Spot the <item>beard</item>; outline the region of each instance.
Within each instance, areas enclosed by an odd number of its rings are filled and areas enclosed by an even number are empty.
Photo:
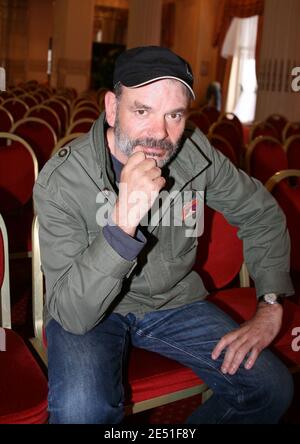
[[[164,166],[174,158],[179,149],[181,145],[181,136],[176,143],[165,140],[161,140],[153,138],[143,138],[131,139],[126,133],[122,131],[120,123],[118,114],[117,113],[114,129],[115,142],[120,151],[128,157],[133,153],[134,149],[138,146],[149,148],[161,148],[164,152],[164,158],[160,159],[161,155],[156,154],[154,151],[151,155],[147,154],[147,156],[155,159],[158,167],[162,168]]]

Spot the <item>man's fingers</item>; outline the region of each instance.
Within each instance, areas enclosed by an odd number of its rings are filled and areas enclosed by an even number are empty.
[[[228,373],[231,375],[235,374],[238,369],[243,361],[246,355],[250,349],[250,345],[248,341],[242,339],[237,341],[231,345],[226,353],[224,361],[221,369],[224,374]]]
[[[259,350],[255,347],[254,347],[251,352],[250,355],[247,360],[245,364],[245,368],[248,370],[250,370],[252,368],[255,363],[255,362],[259,355]]]
[[[165,178],[163,177],[156,177],[158,178],[154,179],[154,182],[158,189],[160,190],[165,186],[166,182]]]
[[[234,331],[232,332],[231,332],[222,337],[220,341],[217,344],[213,351],[211,356],[213,360],[219,359],[218,358],[224,349],[238,337],[238,331]]]
[[[126,166],[130,166],[133,167],[139,164],[146,159],[146,156],[144,152],[142,151],[138,151],[130,155],[130,156],[127,162]]]

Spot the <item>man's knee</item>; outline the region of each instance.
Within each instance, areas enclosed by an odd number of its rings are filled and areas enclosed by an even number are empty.
[[[244,398],[245,406],[249,410],[258,408],[261,412],[261,421],[267,423],[277,423],[287,410],[292,402],[294,390],[293,378],[286,367],[276,358],[267,353],[262,362],[256,362],[259,367],[258,371],[253,373],[253,378],[249,386],[249,390],[248,395]],[[251,369],[248,374],[251,375]]]
[[[94,393],[93,396],[89,396],[83,388],[73,387],[75,389],[61,392],[57,402],[53,402],[49,396],[49,408],[50,418],[49,422],[52,424],[116,424],[122,421],[124,414],[124,408],[122,402],[116,404],[116,405],[102,397],[100,394]]]

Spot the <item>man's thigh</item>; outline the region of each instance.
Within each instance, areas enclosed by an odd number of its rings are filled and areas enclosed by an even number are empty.
[[[286,374],[286,370],[280,361],[268,350],[263,351],[251,371],[244,369],[245,358],[235,375],[223,374],[221,368],[225,355],[226,349],[222,352],[217,360],[213,360],[211,356],[213,350],[221,338],[226,334],[239,327],[237,323],[211,302],[205,300],[183,306],[177,309],[153,312],[146,314],[142,320],[138,322],[137,327],[132,336],[132,341],[135,346],[145,348],[175,360],[193,369],[197,375],[207,383],[215,392],[232,396],[239,394],[241,388],[249,387],[249,391],[259,384],[269,384],[270,374],[276,382],[276,375]]]

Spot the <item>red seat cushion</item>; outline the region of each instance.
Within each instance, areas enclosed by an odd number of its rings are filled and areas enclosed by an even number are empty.
[[[34,358],[22,339],[15,333],[11,330],[6,329],[6,351],[0,353],[0,423],[5,424],[20,423],[43,423],[47,421],[47,399],[48,389],[47,380]]]
[[[127,387],[127,402],[134,403],[186,389],[194,386],[203,384],[203,381],[190,369],[172,360],[151,352],[141,349],[133,348],[130,356],[128,373],[129,387]]]

